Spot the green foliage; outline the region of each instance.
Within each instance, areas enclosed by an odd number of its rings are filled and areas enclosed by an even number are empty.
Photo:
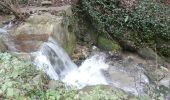
[[[17,99],[18,97],[21,98],[25,96],[30,96],[34,93],[36,94],[37,91],[41,92],[40,91],[40,86],[32,82],[32,78],[37,75],[37,72],[33,64],[30,63],[32,62],[28,62],[20,61],[16,58],[7,53],[0,53],[0,74],[1,78],[0,79],[4,81],[2,81],[0,82],[1,86],[1,90],[2,90],[4,94],[3,97],[4,98],[8,99],[13,98]]]
[[[137,41],[134,39],[135,42],[143,42],[139,44],[146,44],[153,45],[151,44],[159,43],[161,39],[161,41],[169,41],[170,39],[170,12],[170,8],[165,6],[161,3],[156,2],[156,0],[138,0],[137,4],[135,2],[131,8],[131,9],[125,6],[120,2],[123,0],[82,0],[81,7],[81,8],[86,15],[88,20],[89,19],[92,23],[92,24],[99,33],[110,34],[110,35],[118,40],[124,40],[127,38],[126,35],[129,31],[135,32],[137,33],[136,37],[139,39]],[[129,35],[133,36],[133,33]],[[170,56],[170,55],[164,55],[166,56]],[[160,48],[163,49],[165,48]]]

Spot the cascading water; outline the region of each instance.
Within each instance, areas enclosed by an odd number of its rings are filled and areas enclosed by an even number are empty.
[[[104,70],[108,68],[108,66],[105,62],[105,57],[100,54],[97,54],[88,59],[83,62],[81,66],[77,67],[71,60],[65,51],[51,38],[50,38],[48,42],[44,43],[39,52],[33,53],[33,54],[35,57],[34,62],[38,67],[39,69],[43,69],[52,79],[59,80],[59,79],[66,83],[67,84],[76,86],[78,88],[82,88],[88,85],[107,84],[108,84],[105,78],[102,73],[102,70]]]
[[[49,75],[51,79],[57,80],[61,80],[62,81],[68,85],[76,86],[79,90],[80,89],[86,86],[95,85],[100,84],[109,85],[114,88],[114,87],[119,88],[127,92],[137,95],[143,93],[144,89],[145,86],[141,85],[141,82],[147,84],[149,83],[148,79],[145,75],[141,70],[137,71],[138,67],[134,67],[139,64],[135,62],[131,64],[128,59],[121,59],[121,61],[117,61],[112,59],[108,60],[112,62],[115,64],[110,64],[106,63],[105,59],[106,57],[104,53],[99,52],[92,56],[88,58],[83,62],[81,66],[76,66],[71,60],[68,55],[60,45],[51,38],[49,38],[48,42],[44,42],[40,49],[36,52],[32,53],[33,59],[34,57],[33,61],[37,67],[37,68],[44,71]],[[0,28],[1,37],[3,41],[8,47],[9,51],[13,52],[17,52],[20,53],[16,47],[21,44],[15,43],[15,37],[14,37],[9,33],[8,35],[9,28],[12,26],[10,22],[9,24],[2,28]],[[106,79],[102,72],[103,72],[103,70],[108,74],[107,79],[106,81]],[[146,77],[141,77],[144,76]]]
[[[0,33],[7,33],[9,28],[13,27],[12,26],[12,23],[10,21],[9,24],[5,25],[4,27],[0,28]]]

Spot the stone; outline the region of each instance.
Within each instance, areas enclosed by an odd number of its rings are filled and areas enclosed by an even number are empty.
[[[170,79],[163,79],[165,80],[161,80],[160,83],[162,85],[168,88],[170,88]]]
[[[164,86],[170,89],[170,71],[168,71],[166,77],[165,75],[165,79],[164,77],[162,80],[160,80],[159,84]],[[164,73],[165,73],[165,72],[164,71]]]
[[[19,59],[26,61],[32,61],[32,57],[31,54],[27,53],[18,53],[14,52],[16,53],[11,53]]]
[[[47,40],[51,37],[56,41],[66,50],[68,54],[71,54],[75,45],[76,39],[74,32],[74,26],[72,22],[71,24],[71,19],[69,19],[69,17],[58,16],[52,15],[49,13],[43,13],[45,14],[37,15],[33,15],[28,18],[25,22],[21,24],[17,27],[14,27],[11,32],[11,33],[15,39],[11,39],[11,40],[14,44],[16,49],[17,49],[16,51],[28,53],[38,51],[43,43],[49,41]],[[72,30],[68,29],[71,28],[72,28]],[[11,46],[9,45],[8,45],[9,47]]]
[[[100,36],[98,39],[98,42],[97,43],[99,47],[105,50],[116,52],[120,52],[121,51],[121,47],[118,45],[119,44],[114,41],[112,41],[103,37]]]
[[[146,59],[151,60],[155,60],[157,57],[158,56],[157,53],[156,53],[150,48],[142,48],[138,50],[138,52],[139,56],[140,56]]]
[[[135,52],[141,47],[139,46],[143,46],[142,45],[138,43],[142,43],[141,42],[138,36],[138,33],[131,30],[127,30],[124,34],[123,32],[123,36],[119,37],[119,39],[118,40],[122,48],[127,51]]]
[[[33,83],[36,84],[40,84],[43,80],[42,75],[38,75],[40,74],[36,75],[33,79]]]
[[[64,88],[64,83],[60,82],[62,81],[50,80],[48,84],[48,88],[51,89]]]

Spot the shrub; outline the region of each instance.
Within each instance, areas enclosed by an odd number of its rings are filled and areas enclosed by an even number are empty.
[[[169,42],[170,38],[170,8],[161,3],[155,2],[158,0],[134,0],[137,2],[133,2],[129,4],[129,5],[122,1],[128,1],[126,0],[82,0],[81,4],[81,8],[86,15],[88,20],[90,20],[95,29],[100,33],[105,33],[101,35],[110,35],[114,38],[118,40],[123,40],[127,39],[126,34],[130,31],[137,33],[135,36],[136,36],[138,40],[137,41],[134,37],[134,42],[136,42],[136,44],[140,44],[140,48],[142,43],[143,44],[150,44],[152,45],[161,41]],[[170,56],[170,55],[166,55],[166,56]],[[133,34],[130,35],[134,36]],[[131,1],[133,0],[128,0]],[[163,49],[165,48],[160,48]]]

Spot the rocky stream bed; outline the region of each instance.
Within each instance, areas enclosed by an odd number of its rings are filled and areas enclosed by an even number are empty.
[[[5,24],[8,28],[3,28],[1,24],[0,33],[0,52],[9,52],[21,59],[34,62],[37,66],[42,64],[47,61],[47,66],[50,61],[51,69],[57,72],[50,71],[46,74],[51,75],[50,73],[56,73],[59,80],[61,80],[67,84],[73,85],[80,87],[83,91],[87,91],[95,85],[105,85],[113,90],[120,89],[124,91],[130,95],[134,95],[143,96],[149,93],[151,89],[155,89],[166,94],[166,100],[170,100],[170,64],[165,60],[157,55],[154,51],[149,48],[145,48],[141,49],[136,53],[122,51],[121,47],[115,42],[110,42],[109,40],[101,38],[101,40],[97,44],[93,43],[88,43],[88,42],[78,38],[76,40],[75,28],[77,26],[72,18],[72,14],[69,5],[67,9],[61,9],[59,10],[67,12],[66,16],[58,15],[53,15],[49,13],[45,12],[41,14],[34,14],[29,17],[26,21],[18,25]],[[102,49],[104,43],[110,43],[114,45],[108,49],[103,49]],[[44,58],[39,60],[37,53],[41,52]],[[78,71],[74,73],[69,75],[75,66]],[[55,84],[51,81],[50,86],[51,87]],[[1,23],[11,19],[5,19]],[[67,78],[65,78],[65,74],[69,74]],[[81,74],[83,77],[76,77]],[[163,87],[165,91],[160,91]],[[68,54],[71,58],[71,61],[68,56]],[[80,79],[84,77],[85,80]],[[86,36],[81,38],[87,38]],[[52,37],[53,41],[50,41]],[[48,59],[45,62],[44,59]],[[104,46],[106,48],[109,46]],[[56,77],[52,79],[57,79]]]

